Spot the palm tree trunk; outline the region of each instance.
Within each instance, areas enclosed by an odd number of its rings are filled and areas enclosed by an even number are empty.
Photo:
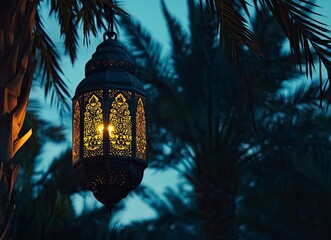
[[[31,130],[21,137],[19,134],[25,117],[32,80],[33,75],[36,65],[32,52],[33,32],[35,22],[36,2],[31,0],[7,0],[1,1],[0,18],[0,239],[8,239],[11,223],[15,209],[15,205],[11,203],[11,194],[19,171],[20,165],[11,162],[15,154],[31,135]]]
[[[235,208],[236,184],[235,179],[229,178],[224,181],[220,184],[216,184],[207,178],[205,176],[204,179],[197,184],[196,187],[197,202],[203,223],[204,234],[205,236],[205,240],[236,240],[237,238],[235,216]]]

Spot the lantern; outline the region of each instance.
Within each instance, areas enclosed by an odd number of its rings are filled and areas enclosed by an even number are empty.
[[[114,40],[110,37],[99,45],[96,51],[85,67],[85,77],[78,86],[72,101],[73,105],[73,138],[72,155],[73,167],[76,171],[83,186],[92,191],[96,199],[109,208],[126,196],[130,191],[138,186],[142,180],[144,170],[147,166],[146,141],[146,115],[145,111],[146,101],[143,85],[137,78],[135,74],[135,67],[128,54],[120,43],[116,39],[116,35]]]

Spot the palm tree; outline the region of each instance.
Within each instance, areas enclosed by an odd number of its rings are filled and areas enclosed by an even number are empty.
[[[218,35],[212,17],[208,17],[206,8],[201,9],[189,0],[190,25],[189,32],[182,28],[180,23],[168,12],[163,1],[162,7],[171,37],[171,53],[163,58],[160,45],[136,22],[124,17],[122,23],[129,38],[132,53],[139,67],[141,78],[146,80],[146,86],[150,95],[150,124],[152,165],[162,169],[168,166],[173,166],[185,176],[194,186],[197,203],[203,224],[205,239],[237,239],[235,215],[236,209],[236,196],[239,170],[258,156],[271,146],[284,145],[281,139],[273,138],[275,132],[265,131],[259,132],[265,122],[265,114],[276,113],[265,104],[267,99],[278,94],[285,80],[291,79],[299,75],[291,63],[291,55],[281,53],[285,36],[270,14],[262,16],[263,11],[257,12],[253,26],[253,30],[261,49],[265,52],[265,58],[261,59],[247,49],[240,49],[241,60],[244,64],[243,69],[252,87],[250,92],[243,91],[234,66],[231,62],[233,51],[228,49],[222,51],[218,46]],[[316,91],[306,104],[310,107],[316,107]],[[245,101],[247,94],[254,100],[254,108]],[[256,130],[252,127],[254,118]]]
[[[48,34],[41,15],[43,1],[35,0],[17,0],[13,1],[1,0],[0,19],[0,80],[1,84],[0,91],[0,157],[1,161],[0,178],[1,185],[0,204],[0,232],[7,231],[8,220],[12,218],[14,207],[10,202],[11,194],[20,166],[12,162],[14,155],[31,136],[33,131],[29,130],[23,135],[19,135],[25,118],[30,90],[34,74],[38,74],[40,82],[45,91],[45,96],[50,96],[51,102],[56,105],[61,112],[69,109],[68,99],[69,94],[60,65],[60,54],[52,39]],[[63,39],[65,53],[69,55],[72,62],[77,58],[78,36],[77,26],[82,24],[85,44],[89,42],[90,35],[96,35],[98,30],[104,27],[103,19],[104,9],[112,5],[108,0],[92,1],[82,1],[49,1],[49,12],[58,20],[60,32]]]

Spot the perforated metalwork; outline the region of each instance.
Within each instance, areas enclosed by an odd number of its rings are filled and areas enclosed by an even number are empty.
[[[102,98],[102,91],[94,91],[96,92],[89,93],[84,96],[85,101],[87,101],[85,108],[84,119],[84,157],[88,157],[99,156],[103,154],[103,117],[101,105],[100,98]]]
[[[109,122],[109,126],[110,152],[111,155],[126,156],[132,156],[132,125],[129,107],[127,100],[124,96],[124,93],[120,93],[116,95],[115,99],[112,103],[112,108],[110,109]]]
[[[89,172],[87,176],[89,179],[93,179],[93,181],[89,183],[89,188],[93,189],[100,185],[110,184],[120,186],[118,187],[132,188],[136,187],[135,182],[136,182],[135,177],[128,173],[127,171],[123,170],[116,169],[114,170],[101,170],[96,173],[97,172]]]
[[[118,59],[104,59],[100,60],[97,60],[88,62],[86,65],[85,71],[86,75],[88,75],[94,72],[95,72],[111,68],[118,69],[124,69],[129,72],[134,74],[135,72],[135,65],[126,61]]]
[[[111,98],[115,98],[115,95],[116,97],[119,93],[123,94],[126,99],[131,99],[132,93],[128,91],[114,90],[109,90],[109,97]]]
[[[77,99],[74,104],[73,117],[73,138],[72,161],[74,165],[80,158],[80,107],[79,102]]]
[[[146,160],[146,121],[144,105],[143,101],[141,97],[139,97],[137,103],[136,122],[136,157]]]

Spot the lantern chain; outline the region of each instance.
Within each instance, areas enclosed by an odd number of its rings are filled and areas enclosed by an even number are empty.
[[[105,5],[105,6],[104,10],[106,19],[108,22],[108,27],[107,32],[104,33],[104,40],[106,40],[106,36],[111,39],[114,38],[116,41],[117,39],[117,34],[114,30],[114,21],[115,13],[113,9],[113,6],[114,4],[112,0],[108,1],[110,2],[109,5]]]

